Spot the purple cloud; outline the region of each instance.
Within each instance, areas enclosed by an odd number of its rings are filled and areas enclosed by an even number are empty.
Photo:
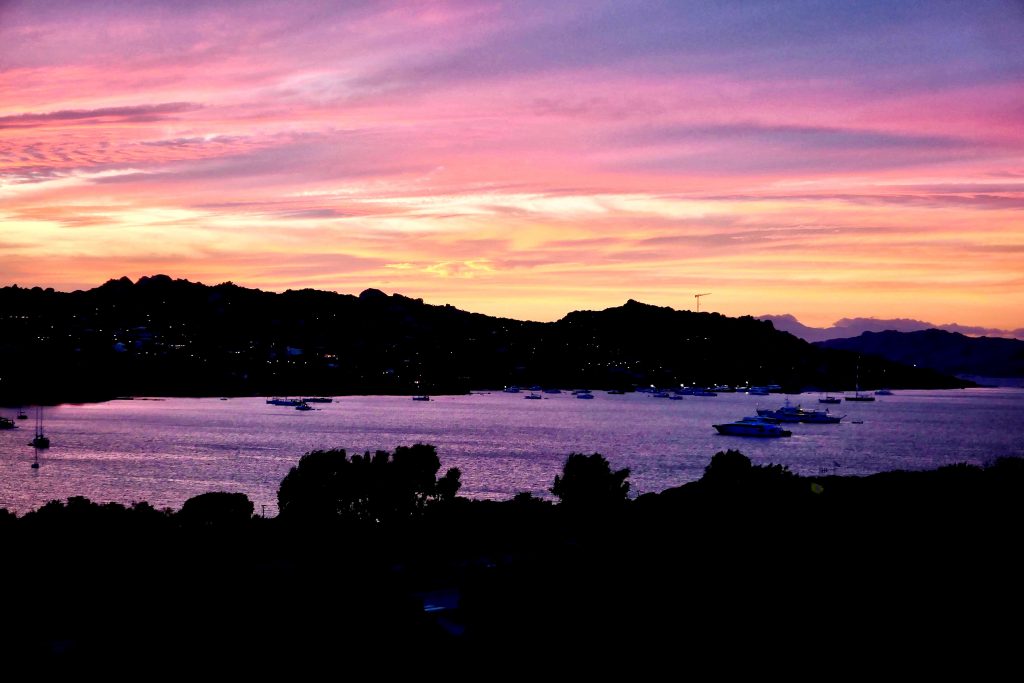
[[[31,128],[53,123],[93,122],[99,120],[113,121],[125,123],[152,122],[172,118],[171,114],[177,114],[202,109],[201,105],[185,102],[175,102],[162,104],[105,108],[88,110],[67,110],[44,113],[32,113],[0,117],[0,129],[13,128]]]

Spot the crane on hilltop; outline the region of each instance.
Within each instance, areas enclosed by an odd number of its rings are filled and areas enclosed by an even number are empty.
[[[696,304],[696,312],[699,313],[700,311],[700,297],[706,296],[712,294],[710,293],[700,293],[694,295],[695,298],[697,303]]]

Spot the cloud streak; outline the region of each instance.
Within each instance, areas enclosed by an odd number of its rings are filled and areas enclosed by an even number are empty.
[[[76,124],[115,123],[151,123],[171,119],[172,115],[200,109],[199,105],[181,102],[152,105],[115,107],[87,110],[66,110],[44,113],[30,113],[0,117],[0,129],[17,128],[32,128],[44,126]]]

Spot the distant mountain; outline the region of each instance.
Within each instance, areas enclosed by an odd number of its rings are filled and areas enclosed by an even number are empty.
[[[1006,330],[976,326],[967,326],[954,323],[939,325],[927,322],[911,319],[842,318],[828,328],[818,328],[807,326],[801,323],[792,315],[761,315],[758,319],[772,322],[776,329],[792,334],[810,342],[815,342],[860,336],[863,332],[880,332],[890,330],[901,332],[913,332],[931,329],[939,329],[971,336],[985,336],[1024,339],[1024,328],[1013,330]]]
[[[750,317],[735,318],[652,306],[633,301],[602,311],[576,311],[553,323],[526,322],[466,312],[372,289],[355,296],[312,290],[269,293],[225,283],[212,287],[160,275],[132,281],[124,277],[88,291],[62,292],[8,287],[0,290],[0,402],[89,400],[117,395],[237,395],[383,393],[452,393],[510,385],[609,388],[654,385],[778,384],[788,388],[821,387],[836,390],[853,387],[856,357],[847,352],[818,348]],[[873,376],[885,376],[890,386],[949,387],[960,383],[936,373],[879,360],[861,364],[861,384],[868,387]]]
[[[818,343],[818,347],[875,355],[895,362],[929,368],[948,375],[977,378],[1024,378],[1024,341],[989,337],[969,337],[962,334],[933,329],[906,333],[893,331],[877,332],[866,332],[854,338],[832,340]]]

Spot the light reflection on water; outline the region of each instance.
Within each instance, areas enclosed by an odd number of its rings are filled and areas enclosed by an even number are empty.
[[[147,501],[158,507],[179,508],[188,497],[212,490],[244,492],[269,515],[276,512],[276,490],[281,480],[304,452],[320,448],[345,448],[351,453],[423,442],[437,445],[443,468],[455,466],[462,470],[462,496],[505,499],[523,490],[544,496],[569,452],[603,453],[615,468],[630,467],[633,492],[658,491],[699,478],[715,451],[738,448],[757,463],[780,463],[801,474],[817,474],[822,466],[843,474],[863,474],[894,469],[923,469],[956,462],[983,463],[999,455],[1024,455],[1024,389],[981,389],[952,391],[902,391],[873,403],[830,406],[833,413],[848,415],[841,425],[792,425],[793,438],[764,440],[719,436],[710,425],[752,414],[756,407],[777,407],[783,396],[754,397],[734,393],[672,401],[641,394],[609,396],[597,391],[593,401],[577,401],[571,394],[545,395],[545,401],[523,401],[523,395],[498,393],[439,397],[429,402],[413,402],[408,397],[344,396],[309,413],[266,404],[263,398],[134,400],[47,408],[45,426],[53,447],[40,453],[41,468],[32,470],[31,423],[20,422],[20,429],[0,431],[0,506],[23,513],[52,500],[81,494],[95,501]],[[817,394],[790,398],[817,409]]]

